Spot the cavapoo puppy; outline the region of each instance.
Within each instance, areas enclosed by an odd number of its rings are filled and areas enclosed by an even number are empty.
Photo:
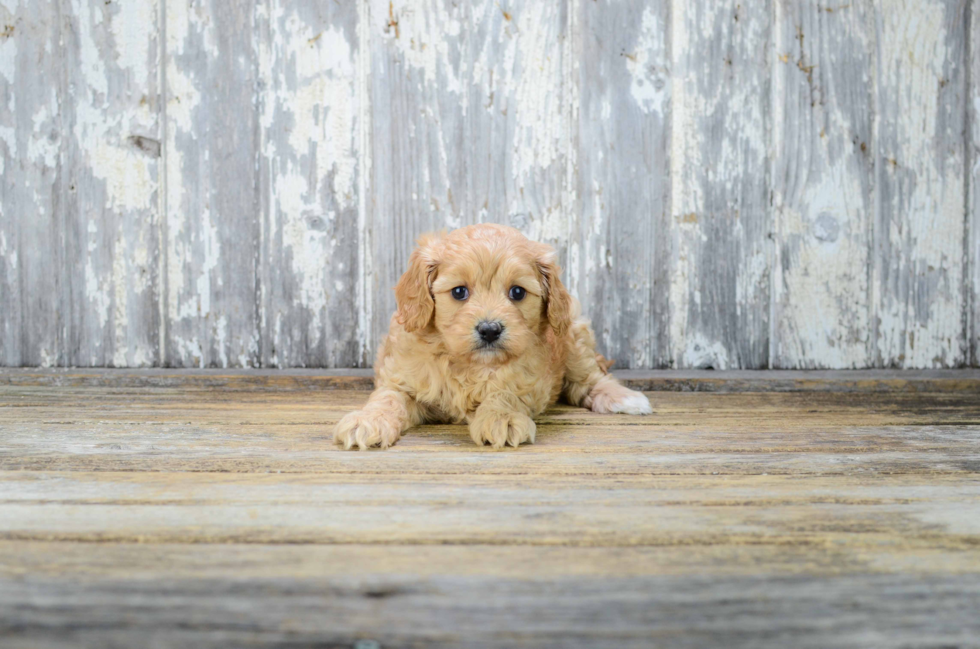
[[[335,427],[334,440],[347,449],[391,446],[405,430],[424,422],[467,422],[474,443],[500,448],[535,441],[535,418],[560,397],[599,413],[651,414],[650,401],[641,393],[627,389],[608,373],[608,363],[596,353],[594,336],[589,321],[579,317],[579,302],[570,296],[560,280],[555,251],[550,246],[530,241],[514,228],[491,224],[482,224],[422,237],[395,289],[397,308],[375,364],[376,388],[362,410],[347,414]]]

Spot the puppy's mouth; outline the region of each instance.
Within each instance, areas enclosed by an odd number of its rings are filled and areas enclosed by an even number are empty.
[[[474,351],[484,353],[497,353],[505,351],[503,341],[500,339],[490,342],[480,339],[475,342]]]
[[[472,344],[471,352],[475,360],[490,361],[497,361],[508,355],[505,337],[501,337],[490,342],[479,337],[475,337]]]

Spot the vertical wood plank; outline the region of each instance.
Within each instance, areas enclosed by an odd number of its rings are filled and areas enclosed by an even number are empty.
[[[0,5],[0,364],[15,366],[47,366],[67,364],[65,346],[63,205],[64,187],[62,96],[64,73],[61,44],[61,14],[58,0],[1,0]]]
[[[969,8],[969,67],[970,71],[967,120],[971,130],[968,145],[968,157],[966,162],[969,166],[969,175],[967,179],[969,187],[969,199],[967,219],[967,263],[968,273],[965,279],[965,298],[970,306],[968,310],[969,361],[972,366],[980,368],[980,8],[972,1]]]
[[[565,2],[547,3],[498,2],[456,3],[445,0],[418,2],[372,0],[370,7],[372,60],[371,253],[374,273],[371,336],[367,347],[370,356],[386,330],[396,304],[391,289],[404,269],[416,237],[422,232],[486,221],[509,223],[535,238],[565,247],[569,223],[562,198],[566,191],[567,127],[563,58],[567,15]]]
[[[256,367],[260,361],[259,338],[259,257],[261,230],[258,176],[259,126],[256,96],[258,68],[254,2],[225,3],[214,0],[195,2],[167,2],[166,9],[166,281],[166,364],[174,366]]]
[[[159,119],[159,8],[155,0],[105,3],[74,0],[64,3],[64,33],[68,86],[62,118],[70,123],[70,134],[65,143],[69,187],[65,203],[67,273],[64,279],[70,289],[68,364],[76,366],[144,367],[158,362],[159,322],[157,269],[159,213],[158,204],[162,128]]]
[[[465,3],[431,0],[417,2],[372,0],[370,7],[372,60],[371,106],[372,132],[371,174],[372,201],[370,219],[373,273],[371,290],[373,320],[366,349],[371,360],[386,330],[395,305],[392,288],[405,268],[417,235],[442,228],[448,229],[475,222],[467,200],[466,173],[476,149],[464,149],[463,102],[468,93],[469,54],[464,45],[469,18]]]
[[[699,3],[676,0],[672,5],[672,46],[673,54],[671,178],[672,214],[672,246],[670,300],[672,361],[676,367],[765,368],[769,362],[770,260],[770,221],[767,167],[770,11],[769,1],[748,3],[739,0]]]
[[[514,0],[503,2],[486,0],[471,4],[466,46],[470,58],[463,82],[468,95],[463,97],[464,136],[459,145],[459,157],[469,160],[466,177],[467,209],[473,222],[492,222],[515,226],[530,238],[554,245],[565,266],[575,188],[569,185],[569,145],[576,126],[573,117],[577,107],[577,93],[569,34],[570,8],[581,0],[561,0],[545,4]],[[575,282],[569,268],[565,273],[566,281]]]
[[[874,10],[869,1],[859,0],[834,6],[814,0],[779,0],[776,4],[775,42],[773,68],[773,194],[775,245],[773,268],[773,365],[778,368],[865,368],[871,361],[869,268],[874,200],[873,84],[875,55]]]
[[[669,151],[670,97],[669,3],[665,0],[615,1],[581,2],[580,37],[577,50],[580,109],[579,113],[577,198],[582,212],[570,245],[577,264],[568,271],[577,275],[578,294],[594,326],[600,351],[617,362],[618,367],[661,367],[669,364],[668,273],[670,249],[668,236],[670,176]]]
[[[357,308],[359,164],[357,75],[360,71],[357,3],[269,1],[261,6],[263,33],[260,52],[262,125],[261,192],[266,228],[263,251],[262,363],[267,366],[285,367],[308,366],[349,367],[358,364]]]
[[[964,129],[966,86],[966,0],[877,0],[877,29],[880,57],[877,82],[878,127],[877,176],[879,210],[875,226],[874,288],[876,295],[877,363],[887,367],[951,367],[966,361],[964,283],[965,164]]]

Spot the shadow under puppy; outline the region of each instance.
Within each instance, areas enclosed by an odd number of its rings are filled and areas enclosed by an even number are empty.
[[[627,389],[608,373],[606,361],[596,353],[594,336],[589,321],[580,317],[580,303],[569,295],[560,280],[555,251],[549,246],[528,240],[515,228],[485,223],[420,238],[407,269],[395,288],[398,307],[375,363],[376,388],[362,410],[347,414],[335,427],[334,440],[345,448],[390,447],[406,429],[424,422],[467,422],[472,439],[479,445],[515,446],[536,439],[534,418],[561,396],[571,405],[580,405],[599,413],[651,414],[650,401],[641,393]]]

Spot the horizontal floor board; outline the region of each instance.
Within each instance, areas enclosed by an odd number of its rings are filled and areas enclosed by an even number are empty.
[[[555,480],[536,476],[488,477],[407,476],[351,479],[334,476],[240,476],[205,474],[157,474],[136,480],[131,474],[2,473],[0,479],[0,538],[15,539],[213,543],[402,544],[445,544],[611,546],[753,544],[841,544],[875,546],[899,543],[908,547],[940,547],[980,550],[980,481],[900,477],[804,479],[778,476],[640,479]]]
[[[120,646],[229,646],[350,647],[358,640],[371,639],[383,647],[489,647],[702,646],[753,647],[975,646],[980,633],[980,581],[973,575],[857,574],[828,577],[755,575],[738,577],[659,575],[623,578],[492,579],[461,576],[422,577],[398,574],[381,577],[229,579],[176,578],[169,576],[149,580],[55,579],[33,576],[15,581],[0,579],[0,631],[7,647]]]

